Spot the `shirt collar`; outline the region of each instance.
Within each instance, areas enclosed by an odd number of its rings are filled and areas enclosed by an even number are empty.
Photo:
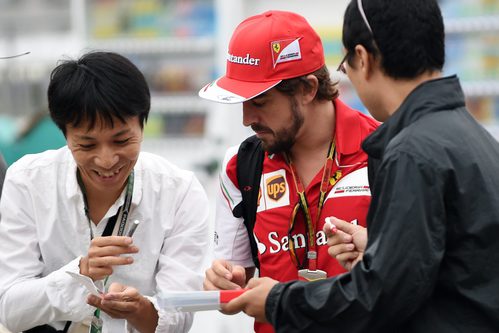
[[[66,182],[66,188],[67,194],[69,199],[79,198],[83,198],[82,193],[79,187],[76,175],[77,168],[76,163],[68,147],[66,145],[66,160],[68,164],[68,171],[66,175],[67,179]]]
[[[336,121],[335,126],[335,139],[336,149],[338,154],[347,155],[355,153],[361,149],[362,137],[361,125],[360,125],[358,111],[350,108],[337,98],[333,102],[335,109],[335,117]]]
[[[143,188],[143,166],[141,156],[140,154],[139,157],[134,167],[134,185],[132,201],[132,205],[133,205],[137,206],[140,202],[142,198]]]

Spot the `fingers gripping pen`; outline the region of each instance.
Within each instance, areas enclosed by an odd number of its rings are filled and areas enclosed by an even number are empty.
[[[337,228],[332,222],[330,217],[326,217],[325,219],[326,225],[328,225],[329,228],[332,236],[334,234],[337,232]]]
[[[140,223],[140,221],[138,220],[134,220],[127,234],[128,237],[132,237],[137,227]]]
[[[134,220],[130,227],[129,231],[128,229],[127,237],[132,237],[135,232],[135,231],[140,223],[140,221],[138,220]],[[107,276],[104,281],[104,287],[105,285],[106,287],[109,276]]]

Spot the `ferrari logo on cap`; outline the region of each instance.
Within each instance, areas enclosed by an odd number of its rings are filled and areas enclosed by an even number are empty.
[[[300,37],[293,39],[291,39],[274,41],[271,43],[271,47],[274,52],[272,53],[273,63],[274,69],[277,64],[292,61],[301,60],[302,58],[300,44]]]
[[[277,53],[279,53],[280,49],[280,43],[276,42],[275,41],[272,45],[272,49]]]

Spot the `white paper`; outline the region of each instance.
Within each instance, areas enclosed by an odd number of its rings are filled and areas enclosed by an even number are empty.
[[[220,291],[198,291],[182,292],[176,291],[178,292],[163,292],[159,294],[158,301],[159,306],[164,309],[173,309],[184,312],[191,312],[213,310],[220,310]]]
[[[89,293],[97,296],[101,296],[102,293],[101,293],[95,285],[92,279],[86,276],[75,273],[70,271],[66,271],[67,275],[68,273],[72,278],[76,280],[87,289]]]

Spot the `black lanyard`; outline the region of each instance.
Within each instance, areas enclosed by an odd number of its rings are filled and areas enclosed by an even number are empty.
[[[120,207],[118,211],[114,216],[110,217],[102,234],[102,236],[110,236],[114,229],[117,220],[120,216],[120,223],[117,235],[122,236],[124,232],[130,209],[132,200],[134,181],[134,173],[133,169],[127,180],[127,186],[126,191],[125,200],[124,204]],[[80,174],[77,169],[77,177],[78,183],[81,189],[83,194],[84,208],[85,215],[87,218],[90,230],[90,238],[93,239],[94,237],[91,225],[91,221],[89,213],[88,202],[84,185]]]

